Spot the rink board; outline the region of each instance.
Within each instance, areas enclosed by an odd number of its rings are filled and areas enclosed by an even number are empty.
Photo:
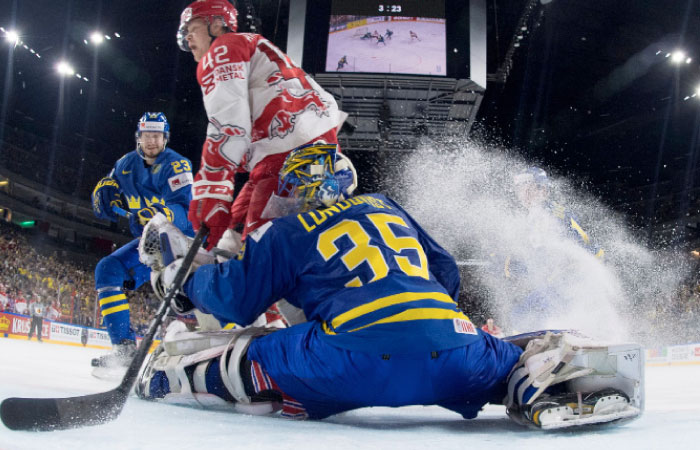
[[[109,336],[105,330],[48,320],[44,318],[42,326],[42,341],[46,343],[108,350],[112,348]],[[0,313],[0,337],[11,339],[28,339],[31,322],[31,317],[25,315],[10,313]],[[155,348],[161,341],[155,340],[151,349]],[[137,342],[140,342],[141,337],[137,335]],[[37,340],[36,334],[32,338],[32,340]]]

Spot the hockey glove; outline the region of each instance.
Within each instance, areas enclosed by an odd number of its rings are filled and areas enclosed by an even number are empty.
[[[168,221],[173,222],[174,218],[174,214],[170,209],[163,205],[159,203],[155,203],[145,208],[143,208],[137,212],[138,220],[140,225],[144,226],[159,212],[163,214],[168,220]]]
[[[189,209],[188,218],[197,232],[203,223],[210,229],[206,242],[206,249],[211,250],[218,242],[221,237],[228,228],[231,220],[230,210],[233,199],[234,186],[232,180],[232,174],[226,169],[217,172],[213,172],[202,170],[196,175],[192,190],[192,199]]]
[[[164,299],[174,280],[176,275],[185,258],[179,258],[170,264],[161,271],[151,271],[151,283],[155,294],[160,300]],[[171,307],[173,311],[180,315],[185,315],[190,313],[195,307],[188,297],[180,291],[171,299]],[[188,272],[185,277],[185,282],[191,273],[200,266],[193,262]]]
[[[118,221],[118,217],[111,207],[116,206],[126,210],[120,191],[120,187],[118,183],[114,178],[108,177],[103,177],[98,183],[92,193],[92,203],[95,216],[101,219],[106,219],[114,222]]]

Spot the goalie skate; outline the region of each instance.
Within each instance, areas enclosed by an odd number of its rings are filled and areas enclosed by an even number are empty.
[[[635,418],[642,412],[630,405],[630,400],[624,392],[610,388],[585,395],[579,393],[575,394],[571,393],[549,396],[543,396],[523,411],[523,416],[528,420],[528,424],[544,430],[551,430],[579,426],[618,422]]]
[[[545,332],[544,336],[533,334],[528,335],[525,340],[520,340],[519,345],[527,345],[518,363],[513,369],[509,378],[508,393],[505,402],[509,416],[518,423],[546,430],[631,420],[640,416],[644,408],[644,360],[642,348],[636,344],[605,344],[573,332]]]

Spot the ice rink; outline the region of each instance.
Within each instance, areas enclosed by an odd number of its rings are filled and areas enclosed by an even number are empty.
[[[69,448],[73,449],[205,449],[226,448],[259,449],[388,449],[460,449],[487,446],[495,448],[530,449],[558,448],[565,449],[654,449],[667,448],[684,449],[697,448],[700,435],[700,390],[696,381],[700,378],[700,365],[647,367],[646,411],[641,419],[616,427],[599,428],[582,432],[563,431],[546,433],[521,427],[507,419],[503,407],[488,406],[476,420],[466,421],[456,414],[436,407],[374,408],[345,413],[320,422],[295,422],[276,417],[258,417],[157,404],[131,397],[117,421],[94,427],[44,433],[10,431],[0,424],[0,450]],[[93,378],[90,374],[90,359],[104,351],[59,345],[0,338],[0,353],[3,362],[0,371],[0,398],[15,396],[70,396],[105,391],[117,385]]]
[[[383,22],[360,27],[370,32],[376,31],[384,36],[388,27],[394,32],[392,38],[386,40],[386,46],[375,39],[362,40],[359,36],[353,36],[358,32],[356,28],[330,33],[326,64],[326,71],[334,73],[337,69],[337,63],[343,56],[347,56],[348,64],[338,72],[349,72],[403,73],[445,76],[446,72],[446,56],[445,24],[413,21],[409,22]],[[421,41],[410,38],[409,30],[414,31]]]

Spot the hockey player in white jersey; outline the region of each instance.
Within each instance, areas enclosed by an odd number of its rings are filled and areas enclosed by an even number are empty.
[[[209,122],[201,159],[200,169],[195,178],[189,218],[197,231],[203,223],[208,227],[207,248],[213,247],[228,229],[242,227],[243,238],[268,220],[260,216],[277,184],[277,175],[286,156],[292,149],[311,142],[337,143],[336,130],[343,121],[333,96],[322,88],[282,51],[261,35],[249,33],[237,33],[238,21],[236,8],[226,0],[200,0],[192,3],[182,12],[178,38],[180,49],[191,52],[197,64],[197,74]],[[236,172],[249,172],[249,179],[233,203],[233,177]],[[229,232],[226,241],[235,240],[236,236]]]

